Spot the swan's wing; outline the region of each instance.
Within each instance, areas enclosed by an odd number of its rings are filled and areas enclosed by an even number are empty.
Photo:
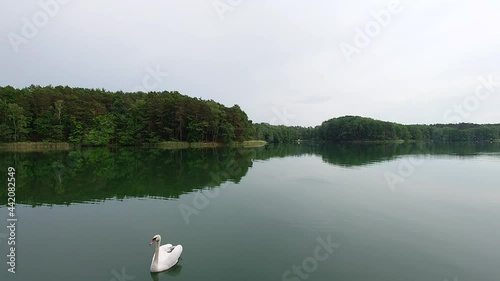
[[[166,245],[162,245],[160,248],[160,251],[166,251],[164,252],[169,253],[176,247],[171,244],[164,244]]]
[[[176,257],[176,259],[179,259],[182,253],[183,249],[182,245],[180,244],[175,246],[174,246],[171,253],[172,256]]]

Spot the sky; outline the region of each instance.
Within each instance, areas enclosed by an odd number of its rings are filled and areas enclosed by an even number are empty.
[[[112,91],[176,91],[189,96],[215,100],[227,106],[238,104],[254,122],[289,125],[314,126],[333,117],[357,115],[406,124],[424,124],[470,122],[479,123],[500,123],[500,1],[494,0],[399,0],[323,0],[309,1],[287,0],[168,0],[36,0],[3,0],[0,5],[0,85],[21,88],[31,85],[67,85],[72,87],[101,88]]]

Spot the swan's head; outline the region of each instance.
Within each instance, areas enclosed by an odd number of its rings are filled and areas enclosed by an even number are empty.
[[[161,236],[159,235],[155,235],[152,239],[150,243],[149,242],[150,247],[154,242],[160,243],[161,239]]]

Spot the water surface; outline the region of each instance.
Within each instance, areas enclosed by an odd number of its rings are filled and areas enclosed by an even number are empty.
[[[453,145],[412,145],[339,145],[321,146],[303,145],[266,147],[258,149],[213,149],[179,150],[141,149],[87,149],[71,151],[0,152],[2,172],[9,166],[16,166],[18,228],[17,233],[17,274],[6,272],[7,241],[0,235],[0,263],[5,264],[0,274],[1,280],[332,280],[455,280],[498,280],[500,255],[500,194],[498,172],[500,168],[500,148],[498,144]],[[180,264],[169,272],[152,275],[148,271],[154,249],[147,245],[154,234],[161,234],[164,243],[183,244],[184,252]],[[0,191],[2,217],[6,225],[6,189]],[[332,241],[332,253],[325,250],[321,241]],[[7,186],[6,173],[0,177],[0,186]],[[317,247],[324,260],[314,259]]]

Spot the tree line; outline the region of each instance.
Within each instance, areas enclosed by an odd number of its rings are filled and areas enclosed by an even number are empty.
[[[32,141],[37,142],[68,142],[87,145],[105,145],[109,144],[134,145],[167,141],[206,142],[231,142],[249,139],[252,125],[244,111],[237,105],[227,107],[212,100],[203,100],[186,96],[176,92],[152,92],[148,93],[138,92],[134,93],[112,92],[101,89],[72,88],[67,86],[47,87],[34,86],[18,89],[8,86],[0,88],[0,142]]]
[[[405,125],[356,116],[347,116],[330,119],[315,127],[272,125],[265,123],[254,124],[238,105],[228,107],[212,100],[204,100],[183,95],[176,91],[124,93],[120,91],[112,92],[101,89],[72,88],[67,86],[49,86],[43,87],[33,85],[22,89],[17,89],[10,86],[0,87],[0,142],[70,142],[76,144],[99,146],[111,144],[132,145],[170,141],[230,143],[253,139],[266,141],[270,143],[290,143],[299,140],[330,142],[384,141],[405,140],[436,142],[457,142],[488,141],[500,138],[500,124],[482,125],[465,123],[455,124],[415,125]]]
[[[374,141],[393,141],[400,140],[407,141],[446,142],[464,142],[487,141],[492,141],[500,138],[500,124],[491,124],[481,125],[468,123],[452,124],[418,125],[404,125],[396,123],[377,120],[369,118],[354,116],[343,116],[345,117],[334,118],[324,122],[320,126],[316,127],[314,138],[330,142]]]

